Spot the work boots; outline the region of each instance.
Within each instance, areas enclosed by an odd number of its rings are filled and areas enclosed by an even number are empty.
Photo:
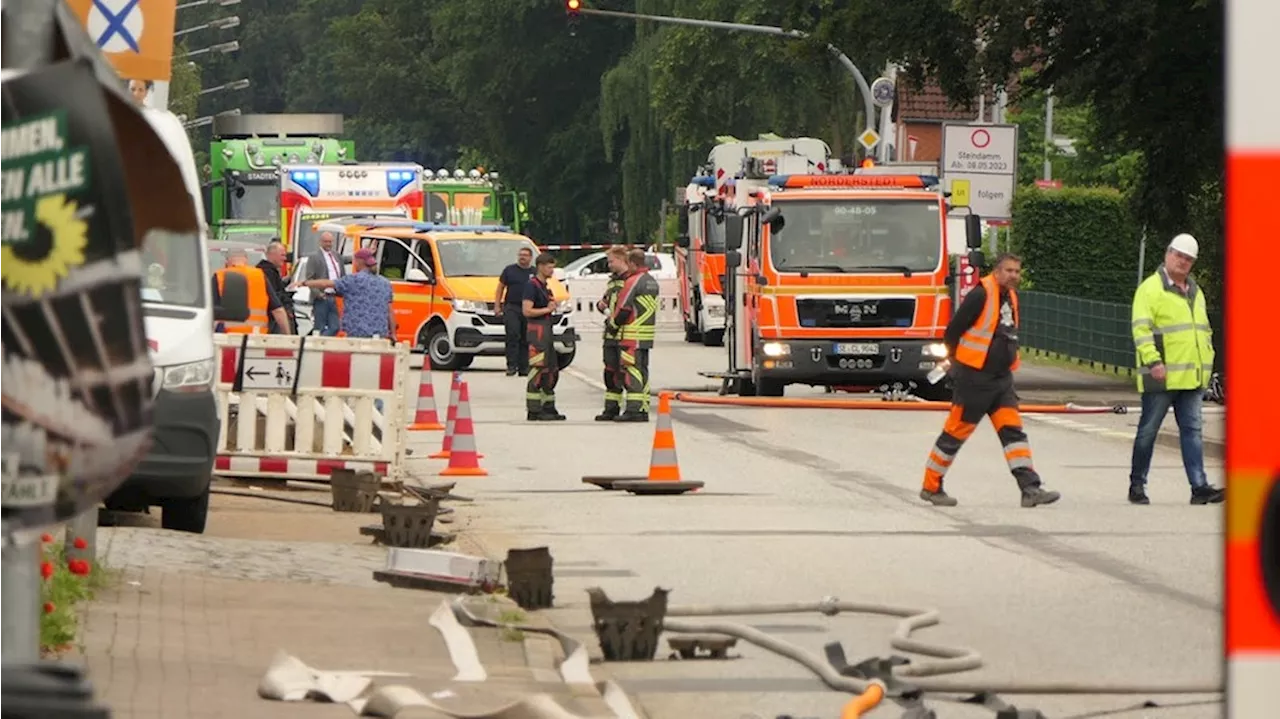
[[[1021,506],[1025,508],[1030,508],[1038,506],[1051,504],[1059,500],[1061,495],[1056,491],[1047,490],[1041,487],[1023,488],[1021,499]]]
[[[627,410],[613,419],[617,422],[633,422],[644,423],[649,421],[649,416],[647,412],[639,411]]]
[[[925,501],[940,507],[952,507],[957,506],[958,501],[949,495],[939,486],[938,491],[931,491],[927,489],[922,489],[919,496]]]
[[[542,414],[543,421],[563,421],[568,418],[564,415],[559,413],[554,404],[543,405]]]
[[[1140,505],[1149,505],[1150,501],[1145,491],[1144,485],[1131,483],[1128,493],[1128,500],[1131,504]],[[1194,501],[1194,491],[1193,493],[1193,503]]]
[[[1196,505],[1215,504],[1224,502],[1225,496],[1225,490],[1208,485],[1198,487],[1193,487],[1189,504]]]
[[[618,407],[614,406],[615,407],[606,407],[603,412],[595,416],[595,421],[600,422],[615,421],[620,415],[620,411]]]

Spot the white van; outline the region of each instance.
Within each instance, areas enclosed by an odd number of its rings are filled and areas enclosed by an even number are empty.
[[[208,258],[208,235],[194,155],[182,122],[173,114],[164,110],[143,109],[142,112],[178,162],[201,226],[197,239],[175,234],[150,233],[142,251],[144,270],[142,301],[146,334],[155,371],[153,446],[128,479],[105,501],[108,510],[141,511],[151,506],[161,506],[163,528],[199,533],[205,529],[210,493],[210,485],[220,426],[215,395],[214,314]]]

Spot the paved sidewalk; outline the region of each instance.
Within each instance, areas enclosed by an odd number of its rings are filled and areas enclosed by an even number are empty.
[[[284,651],[318,670],[367,670],[409,673],[407,678],[375,678],[375,686],[406,684],[428,694],[450,686],[456,671],[441,633],[427,622],[446,595],[396,588],[373,582],[371,572],[385,563],[385,549],[372,545],[355,531],[377,515],[336,514],[327,509],[215,494],[208,534],[201,536],[165,531],[148,526],[106,527],[99,529],[99,557],[121,573],[119,582],[86,606],[82,631],[83,653],[97,696],[111,706],[116,719],[196,717],[350,718],[357,715],[347,705],[270,701],[258,698],[257,687],[276,651]],[[488,677],[485,690],[512,696],[545,691],[584,715],[607,716],[598,697],[569,697],[567,684],[546,682],[557,657],[529,640],[529,657],[524,639],[495,629],[474,628],[470,631]],[[424,710],[404,711],[401,718],[445,716]],[[130,523],[150,525],[155,517],[136,516]],[[272,540],[252,539],[253,535],[270,535]],[[314,541],[323,533],[332,541]],[[297,492],[322,497],[328,493]]]

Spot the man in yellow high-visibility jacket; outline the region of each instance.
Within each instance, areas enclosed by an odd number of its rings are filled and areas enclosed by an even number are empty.
[[[1221,503],[1224,498],[1224,490],[1209,485],[1204,467],[1202,433],[1202,399],[1213,371],[1214,351],[1204,295],[1189,274],[1198,254],[1198,241],[1186,233],[1175,236],[1167,249],[1163,265],[1142,283],[1135,292],[1132,310],[1132,329],[1139,371],[1138,386],[1142,396],[1142,411],[1133,447],[1128,500],[1134,504],[1150,504],[1145,487],[1158,432],[1171,407],[1179,429],[1182,459],[1191,487],[1191,504]]]

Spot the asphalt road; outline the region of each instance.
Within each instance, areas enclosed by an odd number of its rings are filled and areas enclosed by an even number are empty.
[[[948,490],[961,501],[955,509],[932,508],[917,499],[924,459],[943,422],[939,412],[716,408],[679,404],[672,410],[682,476],[707,482],[702,493],[675,497],[639,497],[584,487],[579,478],[589,474],[645,474],[654,426],[592,422],[600,408],[598,339],[587,336],[578,360],[561,378],[558,403],[570,421],[532,425],[523,421],[523,379],[502,376],[500,360],[483,360],[468,372],[478,444],[490,477],[460,480],[457,492],[477,498],[459,517],[493,551],[548,544],[556,560],[556,607],[548,613],[564,630],[591,637],[586,588],[598,585],[616,599],[643,599],[658,585],[670,589],[672,605],[815,601],[832,594],[846,600],[938,608],[943,622],[919,636],[979,650],[986,666],[959,676],[976,682],[1201,683],[1221,681],[1221,506],[1191,506],[1177,450],[1158,448],[1151,479],[1152,506],[1134,507],[1125,502],[1132,416],[1036,417],[1026,422],[1038,469],[1064,499],[1050,507],[1022,509],[993,431],[984,425],[964,448],[948,479]],[[665,645],[655,662],[606,665],[654,718],[837,717],[846,697],[826,689],[800,666],[741,642],[730,660],[668,661]],[[732,617],[819,654],[827,641],[841,640],[852,659],[888,654],[893,621],[879,616],[813,616]],[[689,345],[665,334],[654,352],[654,386],[705,386],[697,371],[717,367],[722,349]],[[1055,718],[1091,716],[1151,701],[1181,703],[1206,697],[1004,696],[1008,702]],[[1201,704],[1106,715],[1168,719],[1220,716],[1221,705]],[[942,719],[994,716],[972,704],[933,703]],[[887,704],[868,716],[899,717],[902,710]],[[1210,459],[1210,481],[1222,484],[1221,463]],[[448,383],[440,372],[436,391]]]

